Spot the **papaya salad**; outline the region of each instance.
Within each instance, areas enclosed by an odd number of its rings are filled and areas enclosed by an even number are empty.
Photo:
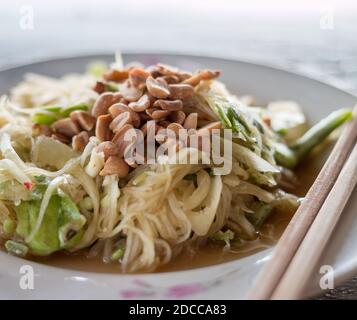
[[[294,169],[336,129],[353,117],[350,109],[337,110],[310,128],[298,104],[291,101],[274,101],[265,106],[257,106],[246,96],[238,97],[228,91],[224,84],[219,81],[220,71],[207,69],[190,72],[163,64],[144,66],[138,63],[124,65],[119,55],[110,67],[100,63],[91,64],[86,73],[67,75],[59,79],[35,74],[26,74],[24,80],[0,99],[0,245],[11,254],[27,258],[52,255],[58,252],[86,252],[101,258],[104,263],[116,263],[123,272],[151,271],[173,260],[184,247],[199,244],[198,248],[212,242],[219,244],[224,252],[260,238],[260,230],[269,217],[279,212],[295,210],[303,200],[293,193],[296,180]],[[194,155],[203,159],[203,136],[212,141],[210,134],[215,130],[221,143],[224,139],[223,131],[230,131],[231,155],[224,159],[229,165],[229,170],[221,175],[213,171],[223,165],[212,161],[178,164],[170,161],[172,153],[179,158]],[[126,154],[133,144],[123,137],[132,129],[141,133],[140,139],[144,145],[150,138],[152,152],[164,150],[155,162],[149,162],[149,147]],[[198,144],[189,143],[187,137],[197,137]]]

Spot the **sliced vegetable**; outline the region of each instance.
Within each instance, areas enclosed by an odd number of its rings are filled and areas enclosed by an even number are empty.
[[[30,200],[31,196],[31,194],[22,184],[17,181],[13,180],[6,180],[8,181],[1,182],[0,185],[0,200],[9,201],[11,201],[17,203],[22,200]]]
[[[44,110],[55,113],[59,113],[61,111],[62,107],[60,106],[46,106],[42,108]]]
[[[274,166],[249,149],[236,143],[232,143],[232,151],[234,156],[241,162],[249,167],[254,169],[260,172],[271,172],[275,173],[279,172],[278,168]]]
[[[208,231],[215,217],[219,203],[223,185],[222,181],[220,176],[214,176],[211,180],[211,184],[209,192],[207,196],[202,203],[203,209],[197,211],[193,210],[188,213],[187,216],[191,223],[192,229],[197,235],[201,236],[205,235]]]
[[[12,234],[15,230],[16,226],[16,222],[14,220],[10,219],[6,219],[3,224],[3,228],[4,232],[8,234]]]
[[[86,210],[90,211],[93,210],[93,202],[89,196],[84,197],[82,200],[81,200],[79,204],[80,204],[80,207],[82,207]]]
[[[31,116],[31,121],[34,123],[45,125],[50,125],[54,122],[59,118],[59,113],[62,107],[58,106],[45,106]]]
[[[76,156],[76,152],[72,148],[54,139],[44,136],[40,136],[35,139],[32,150],[32,154],[31,159],[33,163],[40,167],[45,167],[49,166],[53,167],[57,169],[61,169],[70,159]]]
[[[137,175],[137,176],[132,179],[132,183],[134,186],[138,186],[142,184],[144,182],[148,175],[147,176],[147,172],[141,172],[141,173]]]
[[[234,187],[234,191],[240,194],[248,194],[256,196],[258,199],[266,203],[271,203],[274,199],[274,195],[270,192],[261,188],[255,184],[249,183],[245,181],[241,181],[238,185],[239,186]]]
[[[45,125],[50,125],[60,118],[64,118],[69,116],[71,112],[79,110],[82,110],[87,111],[89,108],[87,104],[79,104],[75,105],[66,107],[54,106],[47,106],[36,112],[31,116],[31,121],[34,123]]]
[[[243,114],[240,112],[238,107],[234,101],[229,100],[224,97],[218,96],[206,96],[205,98],[210,106],[216,113],[219,117],[223,125],[227,129],[231,129],[234,134],[239,138],[251,144],[255,142],[254,138],[247,122]]]
[[[304,134],[307,129],[307,124],[305,116],[300,107],[296,102],[292,101],[275,101],[268,104],[267,108],[271,121],[271,128],[276,132],[283,136],[285,141],[289,142],[288,143],[296,140]]]
[[[109,91],[113,92],[117,92],[119,89],[117,84],[113,83],[107,83],[106,85],[106,89]]]
[[[101,61],[97,61],[97,62],[90,63],[87,67],[87,73],[97,78],[100,78],[108,69],[108,67],[106,63]]]
[[[274,142],[275,151],[274,155],[275,159],[278,163],[284,167],[289,168],[293,168],[297,165],[298,161],[298,159],[294,151],[289,148],[288,146],[283,143],[278,142]]]
[[[220,231],[211,236],[211,239],[217,241],[224,241],[225,243],[226,248],[230,248],[230,241],[234,239],[234,232],[229,229],[224,232],[220,230]]]
[[[113,261],[117,261],[123,257],[125,253],[125,245],[120,245],[118,249],[115,250],[112,254],[110,258]]]
[[[5,242],[5,247],[8,252],[14,255],[21,256],[19,257],[24,257],[26,256],[28,252],[28,248],[27,246],[23,244],[12,240],[9,240]]]
[[[38,255],[48,255],[60,249],[58,234],[58,227],[57,216],[60,210],[60,198],[57,196],[52,196],[47,207],[44,218],[43,219],[40,228],[28,245],[31,249],[32,253]],[[35,226],[39,212],[41,202],[34,200],[32,201],[23,201],[19,206],[15,207],[18,223],[16,230],[16,233],[24,239],[29,235]]]
[[[85,216],[81,215],[75,203],[71,200],[69,196],[64,193],[60,193],[61,201],[61,213],[59,216],[59,224],[60,226],[58,231],[60,243],[61,248],[70,248],[76,245],[79,241],[82,236],[84,231],[82,229],[86,222]]]
[[[85,111],[89,110],[89,106],[86,104],[79,104],[75,105],[63,108],[60,111],[60,115],[63,117],[68,117],[73,111],[77,111],[80,110]]]
[[[267,204],[262,203],[255,211],[254,213],[246,215],[247,219],[252,223],[256,230],[260,230],[260,229],[272,212],[272,206]]]
[[[81,215],[75,203],[65,193],[61,192],[52,195],[48,204],[39,229],[29,241],[28,245],[34,255],[48,255],[61,249],[69,249],[77,244],[83,235],[83,227],[86,221],[85,217]],[[20,236],[25,239],[30,235],[36,226],[43,195],[46,189],[46,183],[37,183],[32,196],[33,200],[29,201],[22,201],[20,205],[14,207],[16,213],[18,224],[15,232]]]

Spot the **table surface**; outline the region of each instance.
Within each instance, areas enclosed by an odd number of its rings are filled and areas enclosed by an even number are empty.
[[[303,4],[289,7],[280,2],[274,6],[277,1],[269,1],[271,6],[257,5],[255,0],[251,0],[249,4],[233,0],[207,1],[203,2],[192,0],[189,4],[174,0],[169,1],[159,0],[143,1],[138,2],[126,0],[117,1],[107,0],[78,0],[73,4],[50,5],[44,0],[27,1],[25,7],[22,1],[15,0],[9,1],[3,0],[0,6],[0,68],[56,57],[82,54],[114,52],[119,49],[123,51],[190,53],[232,58],[271,65],[298,72],[322,80],[357,95],[357,43],[354,38],[357,33],[357,6],[346,0],[327,5],[322,0],[304,7],[305,0],[299,1]],[[316,299],[357,299],[357,277],[333,290]]]

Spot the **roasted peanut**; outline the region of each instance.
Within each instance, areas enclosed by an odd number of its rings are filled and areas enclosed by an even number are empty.
[[[35,123],[32,126],[32,134],[33,136],[37,136],[42,135],[50,137],[52,134],[52,130],[48,126]]]
[[[168,129],[174,132],[177,138],[179,135],[180,130],[184,129],[185,128],[181,125],[177,123],[172,123],[168,125],[167,128]]]
[[[149,66],[147,69],[151,74],[153,78],[162,77],[178,77],[179,81],[178,82],[185,80],[191,77],[192,75],[191,73],[183,71],[179,71],[178,68],[164,64],[156,64],[158,65]]]
[[[121,82],[127,79],[129,75],[129,72],[126,70],[119,70],[114,69],[107,71],[103,76],[103,78],[107,81]]]
[[[126,81],[120,88],[120,92],[124,98],[126,100],[129,102],[133,102],[138,100],[142,95],[143,93],[143,89],[141,88],[135,87],[130,81]]]
[[[52,133],[51,137],[54,139],[59,141],[65,144],[69,144],[71,140],[70,139],[69,137],[59,133]]]
[[[155,140],[160,144],[162,144],[166,142],[168,138],[168,134],[166,128],[162,128],[162,126],[160,129],[159,127],[155,136]]]
[[[186,118],[184,122],[183,127],[186,129],[195,129],[197,128],[198,114],[196,113],[190,113]]]
[[[183,100],[188,99],[194,96],[194,89],[191,85],[185,84],[170,84],[172,85],[168,85],[170,93],[169,98],[173,100],[178,100],[176,99]]]
[[[170,138],[169,137],[165,143],[165,146],[167,146],[167,151],[169,156],[170,155],[175,154],[177,152],[182,148],[184,147],[184,143],[181,141],[174,139]]]
[[[195,86],[199,84],[201,80],[211,80],[220,76],[220,71],[204,70],[202,70],[197,73],[199,74],[194,75],[191,77],[183,81],[184,84],[188,84],[192,86]]]
[[[146,114],[148,114],[152,119],[157,120],[162,119],[169,115],[170,113],[170,111],[166,110],[164,110],[156,108],[149,108],[145,110]]]
[[[128,106],[124,104],[119,102],[120,103],[113,104],[108,110],[109,114],[111,115],[113,119],[120,114],[124,112],[129,112],[129,110]]]
[[[107,114],[108,112],[109,107],[115,103],[119,102],[122,98],[122,96],[119,92],[114,94],[109,92],[104,92],[106,93],[101,94],[96,101],[92,109],[92,115],[97,118],[101,115]]]
[[[146,85],[147,89],[151,95],[157,98],[164,99],[168,97],[170,93],[170,92],[165,81],[162,79],[155,79],[151,76],[146,79]]]
[[[117,132],[112,140],[112,142],[116,144],[118,147],[119,151],[118,155],[122,157],[123,157],[126,151],[127,147],[131,145],[137,138],[136,132],[135,131],[131,131],[134,135],[130,137],[133,138],[129,141],[124,139],[127,132],[134,128],[130,125],[125,125],[122,129]]]
[[[110,129],[115,133],[119,130],[126,124],[132,124],[132,120],[131,117],[130,112],[125,112],[120,114],[115,118],[113,119],[109,126]]]
[[[106,161],[104,165],[104,168],[100,171],[100,175],[103,176],[110,175],[114,175],[112,174],[118,175],[119,178],[123,178],[127,176],[129,172],[129,167],[123,159],[117,156],[110,156]]]
[[[153,120],[149,120],[151,121],[147,121],[140,129],[143,133],[144,137],[145,136],[149,133],[149,134],[152,133],[152,134],[156,133],[156,128],[155,121]]]
[[[106,90],[106,86],[103,82],[97,81],[93,88],[93,90],[99,94],[101,94],[105,92]]]
[[[158,69],[156,65],[152,65],[148,67],[147,66],[146,71],[148,71],[154,79],[155,78],[162,76],[162,75]]]
[[[88,112],[78,110],[76,111],[71,112],[70,117],[72,121],[76,123],[83,129],[87,131],[89,131],[93,129],[95,125],[96,121],[96,118],[90,115]]]
[[[103,152],[104,154],[105,160],[107,160],[110,156],[114,156],[119,154],[119,149],[117,145],[110,141],[103,141],[105,142],[101,142],[96,148],[96,151],[99,152]]]
[[[105,114],[107,115],[102,115],[98,117],[96,125],[95,134],[97,138],[101,141],[106,141],[111,140],[112,136],[112,133],[109,127],[110,124],[112,120],[112,118],[110,114]]]
[[[178,123],[182,125],[184,123],[186,116],[186,114],[182,111],[172,111],[168,117],[168,119],[172,122]]]
[[[165,100],[159,99],[158,101],[157,99],[153,105],[155,107],[159,107],[164,110],[175,111],[181,110],[183,108],[183,104],[181,100],[175,100],[171,101],[169,100]]]
[[[264,115],[262,118],[262,121],[269,127],[271,127],[271,119],[268,115]]]
[[[134,111],[137,112],[141,112],[145,110],[150,107],[150,100],[148,95],[146,94],[144,94],[139,100],[135,102],[131,102],[128,106]]]
[[[179,77],[176,75],[167,75],[165,76],[159,77],[156,79],[161,79],[161,78],[168,84],[176,84],[180,82],[181,81]]]
[[[146,111],[144,112],[139,113],[139,117],[140,117],[142,123],[146,123],[144,122],[148,121],[152,120],[151,116],[146,113]]]
[[[171,122],[167,120],[162,120],[158,122],[158,126],[159,125],[162,127],[167,128],[167,126],[171,124]]]
[[[222,125],[220,121],[216,121],[218,122],[213,122],[206,125],[205,126],[198,129],[197,132],[198,135],[203,135],[209,133],[214,129],[219,129],[223,126]]]
[[[89,136],[88,132],[84,131],[81,132],[73,137],[72,140],[72,148],[77,151],[82,152],[89,141]]]
[[[77,124],[69,118],[66,118],[58,120],[51,125],[51,129],[56,133],[72,138],[72,137],[80,132],[80,130]]]
[[[141,87],[145,86],[146,80],[150,75],[150,72],[149,72],[142,68],[138,67],[133,67],[135,68],[130,69],[129,73],[129,77],[132,84],[137,87]]]
[[[139,114],[128,107],[128,106],[121,103],[118,103],[111,106],[108,111],[112,115],[113,119],[117,117],[120,114],[125,112],[129,112],[131,117],[132,123],[134,127],[139,127],[141,122],[141,119]]]
[[[116,144],[118,144],[120,140],[122,140],[125,134],[128,130],[133,129],[133,126],[130,124],[125,124],[121,129],[117,131],[111,141]]]
[[[180,78],[180,81],[183,81],[191,77],[192,75],[192,73],[183,71],[180,71],[177,76]]]
[[[176,67],[161,63],[160,63],[156,65],[156,68],[159,73],[164,76],[174,76],[178,74],[179,72],[178,68]]]

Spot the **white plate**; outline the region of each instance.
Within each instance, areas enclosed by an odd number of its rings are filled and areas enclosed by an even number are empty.
[[[0,252],[0,298],[7,299],[15,298],[22,299],[32,298],[37,299],[79,299],[83,298],[100,299],[168,299],[175,298],[198,299],[240,299],[244,298],[261,267],[268,260],[271,248],[242,259],[222,264],[198,269],[176,272],[139,275],[130,275],[93,273],[57,268],[31,262]],[[262,102],[279,99],[290,99],[295,100],[302,105],[311,122],[315,122],[335,109],[353,105],[356,101],[355,97],[336,88],[305,77],[280,70],[248,63],[212,58],[178,55],[156,54],[129,54],[124,56],[125,61],[139,61],[145,64],[160,62],[175,65],[184,69],[216,68],[222,70],[222,79],[231,91],[238,94],[252,94]],[[356,189],[347,206],[324,255],[318,265],[332,265],[335,273],[335,285],[357,273],[357,214],[357,194]],[[81,72],[91,60],[101,60],[112,61],[112,56],[104,55],[61,59],[33,64],[0,72],[0,93],[4,92],[21,80],[24,73],[33,72],[54,76],[58,76],[75,71]],[[20,267],[25,264],[33,266],[35,274],[34,290],[24,290],[20,288]],[[307,296],[321,292],[318,285],[321,275],[318,268],[305,294]]]

